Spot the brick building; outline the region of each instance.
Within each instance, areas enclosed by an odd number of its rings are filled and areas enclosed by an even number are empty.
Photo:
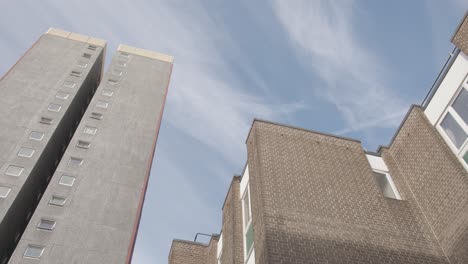
[[[208,245],[189,241],[174,240],[169,255],[169,264],[221,263],[226,264],[248,263],[419,263],[468,264],[468,53],[468,20],[466,15],[452,39],[455,48],[423,103],[412,106],[388,146],[380,147],[377,152],[366,152],[359,141],[259,120],[254,121],[246,141],[248,157],[243,176],[234,176],[224,204],[221,235],[212,237]]]

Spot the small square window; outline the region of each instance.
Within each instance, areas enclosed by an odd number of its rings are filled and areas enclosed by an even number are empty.
[[[30,258],[39,259],[42,255],[45,248],[46,247],[35,245],[28,245],[24,253],[24,257],[26,258]]]
[[[380,172],[374,171],[373,173],[376,180],[384,196],[390,198],[401,200],[400,196],[397,191],[389,174],[384,172]]]
[[[50,198],[49,203],[50,205],[63,206],[65,204],[66,200],[66,198],[58,196],[53,195],[51,199]]]
[[[96,104],[97,107],[107,109],[109,104],[108,103],[104,101],[100,101],[98,100]]]
[[[96,134],[97,130],[97,128],[95,127],[86,126],[83,131],[84,133],[93,135]]]
[[[71,76],[80,77],[82,73],[82,72],[74,70],[70,73]]]
[[[117,69],[113,69],[111,73],[113,74],[111,75],[121,76],[123,72],[122,71]]]
[[[53,119],[46,117],[41,117],[40,122],[40,123],[49,125],[52,124]]]
[[[74,88],[76,84],[75,82],[69,81],[65,81],[63,84],[64,87],[70,88]]]
[[[37,226],[38,229],[45,230],[49,230],[49,231],[53,230],[56,224],[56,221],[47,219],[41,218]]]
[[[58,112],[60,111],[62,106],[58,104],[55,104],[51,103],[50,105],[49,103],[48,109],[49,111]]]
[[[94,51],[96,51],[97,47],[97,46],[92,45],[88,45],[88,49]]]
[[[118,80],[114,78],[109,78],[108,81],[108,83],[112,85],[116,85],[118,82]]]
[[[101,120],[103,117],[103,115],[99,113],[93,112],[92,112],[90,116],[90,117],[94,119]]]
[[[124,67],[128,66],[126,65],[128,64],[124,61],[119,61],[121,60],[117,61],[117,65]]]
[[[20,176],[24,169],[25,168],[17,166],[11,165],[9,165],[5,173],[6,175],[15,176],[17,177]]]
[[[76,147],[87,149],[89,148],[91,143],[87,141],[79,140],[78,141],[76,145]]]
[[[40,141],[43,139],[44,135],[44,133],[35,131],[32,131],[29,136],[29,139]]]
[[[73,166],[77,167],[82,165],[83,161],[83,159],[74,157],[70,157],[68,164],[69,166]]]
[[[63,92],[59,92],[56,94],[56,98],[64,100],[68,99],[70,94],[68,93]]]
[[[35,151],[36,150],[28,148],[22,147],[21,147],[18,153],[18,156],[29,158],[31,158],[33,155]]]
[[[89,65],[87,63],[82,61],[78,61],[77,63],[77,67],[78,66],[82,68],[85,68]]]
[[[0,198],[6,198],[10,192],[11,190],[11,188],[2,186],[0,186]]]
[[[92,58],[91,57],[91,54],[87,53],[83,53],[82,57],[88,59]]]
[[[59,181],[59,184],[69,186],[73,186],[75,179],[75,177],[67,175],[62,175]]]
[[[114,92],[112,90],[104,89],[103,88],[102,95],[109,97],[112,97]]]

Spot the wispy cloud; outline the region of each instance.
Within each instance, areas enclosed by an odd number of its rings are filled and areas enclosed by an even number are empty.
[[[305,0],[289,1],[278,1],[274,3],[274,11],[285,31],[288,35],[294,47],[299,48],[297,53],[298,57],[314,74],[318,74],[325,84],[323,87],[315,87],[315,94],[322,97],[335,105],[348,125],[342,132],[346,133],[372,127],[391,127],[397,125],[408,105],[394,93],[391,88],[386,85],[385,75],[390,71],[379,58],[365,47],[360,41],[354,29],[356,16],[353,1],[309,1]]]

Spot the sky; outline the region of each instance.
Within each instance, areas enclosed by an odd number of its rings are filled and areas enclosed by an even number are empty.
[[[53,27],[108,40],[108,61],[120,43],[173,55],[175,59],[174,66],[135,250],[133,263],[166,263],[172,238],[192,240],[197,232],[216,233],[220,231],[222,205],[232,177],[242,173],[246,160],[245,141],[254,117],[358,139],[366,150],[375,151],[379,145],[387,145],[411,105],[421,103],[453,48],[450,39],[468,6],[468,0],[426,0],[363,1],[277,0],[265,1],[239,0],[235,1],[129,0],[50,0],[12,1],[0,0],[0,76],[8,70],[42,33]]]

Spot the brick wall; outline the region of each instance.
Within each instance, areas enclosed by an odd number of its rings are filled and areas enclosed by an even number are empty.
[[[204,244],[187,241],[178,240],[174,240],[172,244],[169,256],[169,264],[184,264],[188,263],[195,264],[205,264],[210,262],[206,262],[207,256],[207,250],[208,246]],[[216,262],[212,262],[213,264]]]
[[[457,31],[453,37],[452,41],[463,53],[468,54],[468,15],[467,17],[468,12],[467,12],[459,27]]]
[[[236,175],[233,179],[227,195],[223,209],[222,231],[223,235],[223,241],[222,256],[221,260],[223,264],[243,264],[243,240],[242,217],[240,195],[240,177]]]
[[[390,168],[393,177],[402,177],[410,188],[406,196],[413,196],[417,201],[420,208],[424,214],[434,233],[452,264],[468,263],[468,176],[466,171],[435,128],[429,122],[419,107],[414,107],[405,122],[389,150],[383,151],[383,156]]]
[[[404,181],[399,176],[394,179],[403,196],[403,201],[385,198],[382,194],[375,180],[362,148],[359,142],[255,120],[248,141],[248,156],[254,228],[256,263],[448,263],[429,226]]]

